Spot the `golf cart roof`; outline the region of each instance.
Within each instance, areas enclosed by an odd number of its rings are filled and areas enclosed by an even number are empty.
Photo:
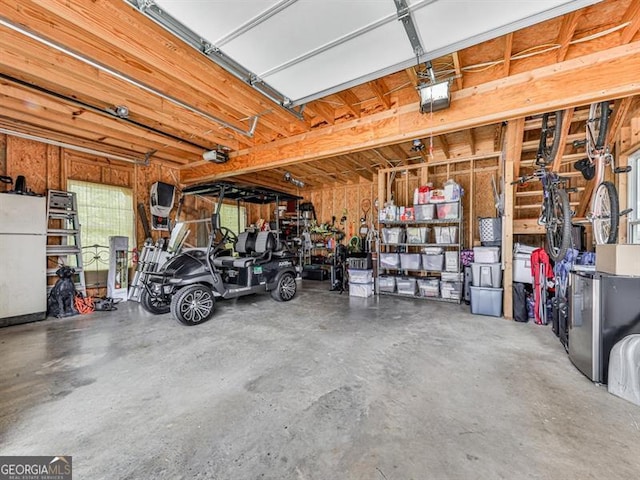
[[[261,186],[243,185],[225,181],[196,185],[187,187],[182,191],[183,195],[197,195],[219,197],[223,195],[225,199],[236,200],[257,204],[266,204],[278,201],[301,200],[303,197]]]

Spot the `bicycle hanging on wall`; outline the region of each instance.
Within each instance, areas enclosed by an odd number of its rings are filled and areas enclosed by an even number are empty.
[[[594,240],[596,244],[616,244],[618,239],[618,230],[620,217],[629,213],[631,209],[620,212],[618,193],[614,183],[604,180],[606,167],[610,166],[614,174],[630,172],[631,167],[615,167],[615,161],[607,143],[607,134],[610,111],[610,102],[606,101],[592,104],[589,111],[589,116],[586,123],[586,140],[574,142],[574,146],[585,146],[587,158],[574,163],[575,168],[580,170],[586,180],[594,181],[597,186],[594,194],[591,199],[589,212],[586,213],[585,222],[592,224]]]
[[[572,190],[567,188],[568,179],[560,176],[548,167],[553,163],[558,151],[562,127],[563,111],[557,111],[544,114],[542,118],[541,134],[535,163],[537,167],[531,174],[518,177],[512,184],[525,184],[533,180],[541,181],[543,192],[543,200],[538,224],[545,226],[547,242],[547,252],[552,260],[557,261],[563,259],[571,243],[572,213],[570,207],[568,193]]]

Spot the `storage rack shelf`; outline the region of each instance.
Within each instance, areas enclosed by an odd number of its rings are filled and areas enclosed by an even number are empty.
[[[463,215],[461,200],[446,202],[457,212],[456,218],[436,218],[413,220],[396,220],[382,219],[379,223],[381,241],[378,246],[377,293],[381,295],[396,296],[403,298],[415,298],[450,303],[460,303],[462,299],[462,271],[460,261],[460,253],[462,249],[463,229]],[[443,260],[447,257],[446,252],[455,252],[456,260],[455,269],[447,269],[444,263],[441,269],[432,269],[420,264],[420,268],[405,268],[401,265],[394,266],[384,265],[380,258],[386,254],[415,254],[424,255],[423,248],[442,248],[442,252]],[[450,226],[455,228],[457,242],[452,242],[453,238],[444,238],[445,242],[433,242],[429,241],[415,242],[407,242],[403,235],[412,227],[440,227],[445,228]],[[380,289],[380,278],[394,277],[397,282],[410,280],[416,282],[415,294]],[[443,295],[442,285],[447,285],[445,297],[422,294],[420,281],[439,281],[436,290],[441,289],[439,295]],[[391,238],[385,238],[385,229],[400,226],[402,230],[397,241],[387,241]],[[439,204],[433,204],[433,210],[437,211]],[[443,279],[450,275],[456,280]],[[422,240],[429,240],[424,235]],[[430,233],[428,229],[425,235]]]

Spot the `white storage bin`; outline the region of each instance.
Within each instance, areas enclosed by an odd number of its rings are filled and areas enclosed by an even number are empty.
[[[458,233],[458,226],[434,226],[435,236],[435,243],[440,244],[453,244],[457,243]]]
[[[640,406],[640,334],[632,334],[625,337],[614,345],[610,353],[608,371],[608,391],[613,394]]]
[[[444,255],[442,254],[435,255],[427,254],[423,254],[422,257],[423,269],[429,271],[442,271],[444,263]]]
[[[458,273],[448,272],[442,272],[440,278],[442,282],[463,282],[464,278],[464,273],[462,272]]]
[[[373,280],[373,270],[358,270],[348,269],[349,279],[349,284],[358,284],[371,283]]]
[[[474,247],[474,261],[477,263],[495,263],[500,262],[500,247],[490,246],[492,247]]]
[[[395,227],[393,228],[383,228],[382,231],[383,243],[392,244],[398,244],[404,242],[404,229],[400,227]]]
[[[517,282],[524,283],[533,284],[533,276],[531,270],[531,254],[525,253],[515,253],[513,260],[513,282]]]
[[[381,292],[389,292],[393,293],[396,289],[396,278],[392,276],[378,276],[378,287]]]
[[[380,266],[383,268],[398,269],[400,264],[399,255],[396,253],[380,253]]]
[[[471,286],[471,314],[494,316],[498,317],[502,316],[503,296],[503,288],[488,288]]]
[[[459,202],[453,203],[441,203],[437,205],[437,219],[457,219],[459,216]]]
[[[445,251],[445,265],[444,270],[451,272],[459,272],[459,251]]]
[[[421,259],[419,253],[401,253],[400,258],[401,268],[408,270],[421,270]]]
[[[416,278],[397,278],[396,281],[397,293],[401,294],[410,295],[416,295]]]
[[[423,297],[431,297],[431,298],[440,296],[440,283],[439,279],[421,279],[417,281],[419,295]]]
[[[501,263],[471,263],[472,273],[472,285],[476,287],[483,287],[498,288],[502,286],[502,276]]]
[[[445,299],[456,300],[460,300],[461,298],[462,282],[441,281],[440,284],[441,294],[441,298]]]
[[[434,219],[435,211],[435,204],[423,204],[421,205],[414,205],[414,213],[416,221],[430,220]]]
[[[411,244],[418,244],[427,243],[428,227],[407,227],[406,232],[406,243]]]
[[[355,284],[349,283],[349,296],[358,297],[371,297],[373,294],[373,283],[359,284]]]

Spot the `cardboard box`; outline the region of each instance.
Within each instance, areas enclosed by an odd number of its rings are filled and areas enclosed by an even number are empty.
[[[596,271],[617,275],[634,276],[640,276],[640,244],[604,244],[596,246]]]

